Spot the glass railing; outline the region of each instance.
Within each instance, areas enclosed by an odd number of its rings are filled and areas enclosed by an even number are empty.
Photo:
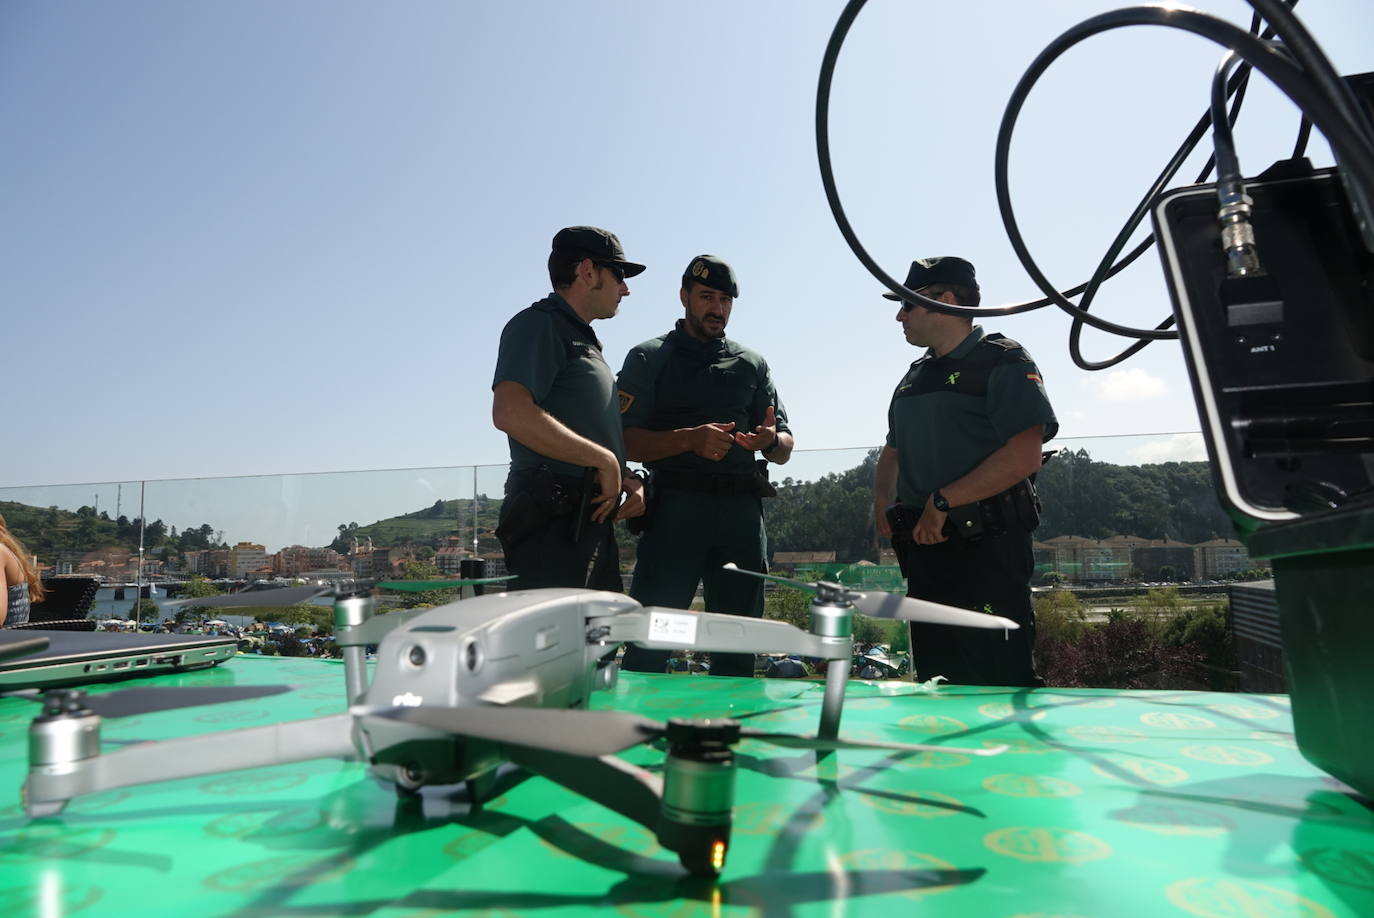
[[[224,586],[261,580],[404,577],[427,573],[456,578],[465,561],[483,560],[488,576],[504,573],[503,559],[494,532],[507,470],[501,465],[0,488],[0,512],[50,577],[99,579],[92,615],[96,618],[165,617],[160,605],[192,578],[227,581]],[[1128,613],[1157,614],[1183,602],[1224,601],[1227,582],[1264,576],[1260,565],[1250,560],[1215,497],[1200,433],[1055,440],[1057,452],[1038,476],[1043,518],[1035,540],[1035,588],[1077,600],[1069,628]],[[877,448],[796,451],[788,465],[771,467],[778,497],[765,502],[773,570],[807,579],[829,579],[871,590],[905,590],[890,548],[876,540],[872,520],[872,470]],[[621,532],[626,585],[634,565],[633,537]]]

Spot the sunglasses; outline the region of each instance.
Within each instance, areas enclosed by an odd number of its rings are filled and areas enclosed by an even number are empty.
[[[909,311],[918,305],[922,305],[915,302],[902,300],[900,307],[904,313]],[[933,299],[938,298],[926,292],[929,288],[929,286],[915,290],[915,292]]]
[[[594,261],[594,264],[609,271],[618,283],[624,282],[626,275],[624,267],[616,263],[598,261]]]

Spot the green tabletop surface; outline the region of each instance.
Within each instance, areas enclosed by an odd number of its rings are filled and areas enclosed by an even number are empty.
[[[227,916],[546,916],[614,914],[639,918],[710,916],[958,915],[973,918],[1200,916],[1207,918],[1315,918],[1374,915],[1374,814],[1369,805],[1304,760],[1295,746],[1287,697],[1216,693],[944,687],[930,693],[912,682],[850,682],[840,736],[972,747],[1008,745],[1007,753],[985,758],[950,752],[843,751],[824,757],[747,740],[739,744],[733,839],[720,880],[689,879],[649,831],[543,778],[512,779],[497,798],[473,812],[458,794],[432,790],[403,803],[355,762],[321,760],[137,786],[74,799],[58,817],[32,820],[21,810],[19,793],[27,768],[26,726],[39,708],[20,698],[0,701],[0,916]],[[290,684],[290,693],[252,700],[105,721],[104,747],[344,712],[342,665],[331,661],[240,656],[213,670],[134,681],[123,685]],[[746,716],[748,726],[814,734],[822,696],[819,682],[625,674],[614,691],[596,695],[596,706],[655,716]],[[643,745],[621,756],[651,769],[664,758],[662,749]]]

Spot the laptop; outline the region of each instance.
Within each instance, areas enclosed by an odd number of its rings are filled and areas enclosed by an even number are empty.
[[[132,677],[183,671],[212,667],[233,656],[237,650],[236,638],[224,636],[106,632],[79,632],[35,629],[19,630],[0,629],[0,691],[34,688],[68,687]],[[19,645],[40,646],[39,638],[47,638],[47,648],[26,650]],[[7,649],[21,652],[17,654],[6,653]]]

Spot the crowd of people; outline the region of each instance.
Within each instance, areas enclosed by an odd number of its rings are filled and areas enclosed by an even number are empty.
[[[701,585],[706,611],[758,617],[763,613],[763,580],[721,570],[726,561],[748,571],[767,572],[767,544],[763,500],[773,495],[768,466],[788,462],[796,442],[765,357],[724,334],[740,289],[734,269],[717,255],[695,255],[683,271],[679,296],[682,312],[671,331],[631,348],[618,374],[612,371],[591,323],[612,318],[645,265],[629,261],[616,234],[597,227],[574,225],[555,234],[547,263],[552,292],[514,316],[502,330],[493,382],[493,423],[509,437],[511,464],[497,533],[518,588],[563,586],[619,591],[619,549],[612,524],[621,519],[638,539],[630,595],[643,604],[687,608]],[[1018,342],[983,331],[961,307],[978,307],[980,293],[973,264],[959,257],[914,260],[904,285],[916,298],[883,295],[900,302],[896,317],[908,342],[927,351],[909,367],[890,399],[886,437],[875,474],[875,525],[881,537],[891,539],[912,596],[1005,616],[1022,626],[1009,634],[936,625],[912,625],[915,678],[943,677],[954,684],[1043,685],[1033,666],[1034,616],[1030,603],[1031,533],[1038,521],[1033,485],[1043,445],[1058,429],[1039,369]],[[621,664],[630,671],[665,672],[676,662],[669,653],[630,646]],[[743,647],[738,654],[714,654],[711,674],[753,676],[756,658]],[[647,473],[631,473],[626,460],[642,463]]]

